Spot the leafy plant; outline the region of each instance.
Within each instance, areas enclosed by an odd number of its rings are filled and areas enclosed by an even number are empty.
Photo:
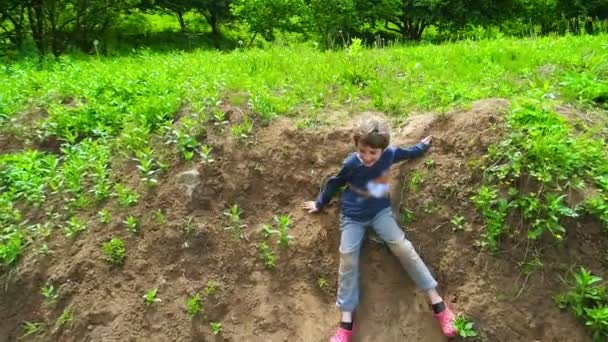
[[[235,239],[242,239],[243,235],[242,230],[246,225],[241,223],[241,217],[242,211],[237,204],[233,204],[230,208],[222,213],[229,218],[229,225],[224,229],[228,230],[232,230],[232,234]]]
[[[213,296],[217,291],[218,285],[215,281],[211,280],[209,280],[206,285],[204,292],[206,296]]]
[[[122,240],[118,237],[114,237],[109,241],[103,244],[103,250],[105,257],[107,261],[113,264],[118,265],[123,264],[126,252],[124,244]]]
[[[222,110],[218,109],[214,111],[213,110],[212,116],[211,118],[215,125],[224,125],[228,123],[225,113]]]
[[[233,125],[231,128],[231,132],[233,137],[239,140],[247,139],[251,136],[253,129],[253,124],[249,118],[247,117],[249,116],[245,116],[244,115],[243,120],[240,124]]]
[[[185,234],[188,235],[195,229],[195,225],[192,222],[192,217],[189,217],[184,225],[183,229]]]
[[[573,281],[568,281],[569,287],[566,291],[560,294],[556,298],[556,303],[562,309],[571,308],[578,319],[582,320],[592,333],[595,341],[602,341],[608,339],[608,298],[606,288],[602,283],[602,278],[595,276],[590,272],[581,266],[579,271],[573,274]]]
[[[132,234],[136,234],[137,232],[138,225],[138,221],[136,217],[129,215],[123,222],[123,223],[125,226],[128,232],[129,232]]]
[[[98,212],[98,216],[101,223],[104,224],[108,224],[110,223],[112,219],[112,215],[111,214],[107,208],[105,208]]]
[[[166,218],[164,213],[163,213],[162,209],[158,209],[154,212],[155,218],[155,220],[158,225],[162,225],[166,222]]]
[[[139,195],[133,190],[121,184],[115,184],[114,188],[118,197],[119,204],[124,207],[128,207],[133,206],[138,203]]]
[[[414,212],[409,209],[404,207],[402,209],[400,217],[403,224],[408,224],[414,222],[416,219]]]
[[[205,144],[205,145],[202,146],[200,152],[201,158],[201,162],[205,164],[208,164],[214,162],[214,160],[211,155],[212,148]]]
[[[192,319],[202,311],[202,306],[201,299],[199,295],[200,294],[195,294],[195,295],[188,297],[185,308],[187,313],[191,319]]]
[[[327,280],[323,277],[319,277],[317,281],[317,286],[321,289],[325,288],[327,285]]]
[[[263,261],[264,261],[264,266],[268,269],[274,269],[276,265],[276,258],[273,251],[271,249],[266,242],[261,242],[258,246],[259,251]]]
[[[57,320],[57,324],[59,327],[63,327],[67,325],[71,325],[73,321],[74,317],[74,312],[68,309],[65,309],[60,316],[59,316]]]
[[[137,168],[139,169],[142,175],[141,179],[147,187],[152,187],[158,184],[158,181],[154,177],[159,171],[159,166],[155,161],[152,156],[152,149],[149,147],[145,147],[140,150],[135,151],[136,157],[134,160],[138,162]]]
[[[24,236],[22,232],[18,230],[11,231],[7,231],[4,235],[0,235],[0,262],[5,265],[9,265],[14,263],[19,257],[23,251],[24,240]]]
[[[460,337],[466,338],[471,337],[476,337],[477,335],[476,331],[474,329],[474,324],[468,320],[465,316],[461,315],[458,315],[454,322],[455,327]]]
[[[151,289],[146,292],[143,297],[144,301],[147,305],[150,305],[156,303],[161,302],[161,299],[157,298],[157,295],[158,289],[156,288],[152,289]]]
[[[52,284],[49,283],[42,287],[40,291],[42,295],[45,299],[48,304],[54,304],[58,301],[59,295],[57,291]]]
[[[294,238],[287,233],[292,223],[290,215],[280,215],[279,217],[275,216],[275,221],[277,224],[277,231],[279,236],[278,243],[281,248],[286,249],[289,245],[289,241]]]
[[[75,216],[72,216],[68,222],[66,222],[66,226],[64,228],[64,234],[67,238],[71,238],[75,237],[81,232],[85,230],[86,230],[86,226],[85,222],[81,219]]]
[[[22,326],[23,332],[25,333],[21,336],[23,337],[27,337],[43,333],[46,331],[46,324],[41,322],[33,322],[25,321]]]
[[[409,183],[409,187],[410,191],[414,192],[418,192],[420,189],[421,184],[425,181],[422,175],[419,171],[414,171],[410,179]]]
[[[454,232],[455,231],[460,231],[464,229],[465,219],[462,215],[455,215],[451,220],[450,222],[452,223]]]
[[[222,326],[221,323],[217,322],[212,322],[210,323],[210,327],[211,329],[213,334],[216,335],[220,334],[222,330]]]

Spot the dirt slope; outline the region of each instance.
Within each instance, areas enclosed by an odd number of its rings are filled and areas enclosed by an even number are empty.
[[[215,162],[207,165],[175,163],[156,189],[146,190],[137,180],[137,169],[127,166],[123,176],[143,194],[137,207],[125,210],[112,203],[107,204],[115,223],[105,226],[96,219],[97,207],[85,213],[89,229],[73,241],[56,232],[46,241],[53,253],[43,256],[32,253],[42,242],[36,241],[17,268],[3,275],[0,302],[0,340],[15,341],[22,335],[22,321],[46,322],[49,326],[44,334],[25,339],[42,341],[326,341],[340,318],[334,305],[339,241],[337,200],[322,213],[312,216],[298,209],[302,201],[315,198],[323,178],[336,171],[351,148],[350,131],[354,118],[333,127],[298,130],[290,120],[280,119],[268,127],[258,127],[255,143],[245,144],[230,140],[228,132],[211,127],[205,139],[213,148]],[[547,259],[557,266],[548,266],[528,279],[518,297],[523,279],[516,262],[521,261],[526,246],[510,246],[503,254],[494,257],[476,246],[484,228],[468,200],[479,184],[480,174],[474,162],[500,134],[495,128],[509,104],[504,100],[492,99],[476,103],[470,110],[442,115],[414,114],[395,130],[394,143],[411,145],[427,134],[435,135],[432,151],[425,157],[394,167],[393,203],[396,211],[411,210],[417,219],[403,228],[438,278],[442,293],[456,311],[464,312],[476,323],[483,341],[586,341],[583,327],[567,313],[560,313],[550,298],[559,290],[559,268],[576,261],[592,259],[592,254],[548,252]],[[417,291],[386,247],[368,239],[362,248],[362,300],[358,312],[357,341],[444,341],[423,294]],[[292,245],[283,252],[272,239],[271,246],[278,257],[275,271],[266,270],[256,245],[262,240],[261,224],[271,222],[277,214],[292,214]],[[103,259],[101,244],[116,235],[124,238],[128,255],[123,267],[110,267]],[[203,313],[190,321],[183,308],[188,295],[203,292],[210,279],[219,285],[216,294],[203,296]],[[245,239],[235,240],[226,229],[227,218],[221,213],[235,203],[242,207]],[[605,250],[607,246],[594,238],[597,227],[591,226],[581,232],[587,238],[572,237],[576,250]],[[58,287],[61,298],[55,306],[46,306],[38,290],[48,281]],[[141,218],[138,235],[129,235],[120,221],[130,214]],[[73,324],[59,329],[54,322],[65,308],[74,311]],[[148,307],[141,299],[146,290],[157,287],[161,302]],[[191,197],[186,193],[181,172],[197,172]],[[453,232],[449,222],[456,213],[466,217],[465,231]],[[424,179],[418,191],[411,191],[407,185],[416,170]],[[153,213],[159,208],[166,214],[166,224],[156,224]],[[222,322],[222,333],[214,337],[208,323]],[[194,230],[187,235],[182,229],[189,221]],[[319,289],[319,277],[327,280],[327,285]],[[590,261],[592,270],[602,267]]]

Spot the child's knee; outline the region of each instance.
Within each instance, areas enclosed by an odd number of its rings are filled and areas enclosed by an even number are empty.
[[[402,256],[407,256],[411,258],[417,257],[418,256],[412,243],[408,240],[404,238],[403,238],[399,241],[389,243],[389,246],[392,251],[399,256],[404,255]]]
[[[341,273],[345,273],[352,272],[356,268],[358,264],[358,259],[357,261],[358,254],[354,252],[346,253],[342,253],[341,251],[340,256],[340,271]]]

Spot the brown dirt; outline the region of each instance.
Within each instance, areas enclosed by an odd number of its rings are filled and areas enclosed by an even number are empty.
[[[44,334],[27,339],[46,341],[326,341],[336,325],[339,315],[334,305],[339,241],[337,200],[320,214],[310,215],[299,210],[301,202],[315,198],[323,179],[338,169],[344,157],[351,151],[350,121],[336,127],[298,130],[290,120],[282,119],[258,130],[254,142],[235,142],[217,127],[208,129],[207,142],[213,149],[215,162],[207,165],[175,163],[156,189],[148,191],[139,185],[142,196],[137,207],[125,210],[112,203],[107,205],[115,220],[106,227],[96,220],[97,208],[84,214],[89,229],[73,241],[56,232],[46,241],[52,253],[45,256],[35,254],[42,241],[35,241],[17,267],[1,276],[2,292],[0,299],[0,341],[15,341],[22,335],[21,324],[25,321],[44,322],[50,326]],[[581,263],[605,278],[606,274],[597,255],[608,248],[596,222],[572,223],[566,247],[549,246],[540,252],[545,265],[526,279],[517,265],[533,252],[521,244],[504,241],[504,252],[494,256],[476,246],[484,227],[468,200],[479,184],[480,172],[473,166],[500,133],[495,126],[508,106],[507,100],[492,99],[476,103],[471,110],[440,115],[426,114],[414,116],[396,129],[394,143],[411,145],[427,134],[434,134],[433,147],[425,157],[394,167],[393,175],[397,180],[393,195],[395,210],[409,208],[418,218],[404,229],[437,277],[444,297],[456,311],[466,313],[477,325],[482,341],[587,341],[583,326],[568,313],[559,312],[551,297],[562,290],[559,279],[571,265]],[[362,299],[358,314],[357,341],[444,341],[422,293],[417,291],[386,247],[370,240],[364,244],[362,255]],[[257,249],[263,223],[270,223],[277,214],[292,214],[294,243],[285,251],[280,250],[273,239],[272,247],[278,257],[276,270],[266,271]],[[111,267],[103,260],[101,244],[113,236],[123,236],[128,256],[123,267]],[[203,297],[204,312],[191,321],[183,310],[187,295],[202,292],[210,279],[218,283],[217,294]],[[224,227],[228,224],[222,212],[235,202],[242,208],[246,239],[236,241]],[[176,175],[195,168],[200,174],[200,183],[188,197]],[[55,306],[47,306],[38,291],[48,281],[58,287],[61,298]],[[419,192],[410,192],[403,185],[416,169],[425,178]],[[129,236],[120,222],[129,214],[140,218],[139,233]],[[64,309],[71,309],[76,314],[72,325],[58,329],[55,322]],[[148,307],[141,299],[146,290],[157,287],[161,302]],[[449,221],[456,213],[466,217],[466,230],[453,232]],[[154,210],[163,209],[167,223],[160,225],[154,221]],[[212,336],[209,322],[221,322],[223,331],[219,336]],[[183,229],[189,219],[195,227],[189,235]],[[329,283],[321,290],[316,284],[321,276]],[[435,162],[429,167],[423,163],[430,158]]]

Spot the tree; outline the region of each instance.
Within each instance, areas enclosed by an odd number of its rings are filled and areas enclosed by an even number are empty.
[[[219,36],[219,23],[229,18],[230,16],[230,6],[231,0],[196,0],[197,4],[198,2],[197,8],[202,15],[204,16],[211,27],[213,36]]]
[[[240,21],[246,24],[254,35],[250,42],[249,46],[259,33],[267,41],[274,41],[274,30],[289,32],[304,32],[308,26],[310,19],[310,8],[301,0],[236,0],[231,6],[232,14]]]
[[[21,48],[23,44],[26,32],[25,11],[26,8],[22,0],[5,0],[0,3],[0,28],[8,38],[11,43],[17,48]]]
[[[164,10],[175,13],[177,17],[182,32],[186,32],[187,28],[183,16],[188,11],[196,8],[196,2],[191,0],[156,0],[154,3],[155,5]]]
[[[345,42],[344,36],[348,37],[351,33],[355,32],[357,27],[361,24],[361,20],[357,11],[356,5],[353,0],[334,0],[330,1],[322,0],[311,0],[310,4],[315,26],[317,31],[328,46],[332,44],[337,39],[340,34],[344,44]]]
[[[74,44],[87,53],[91,48],[94,40],[101,40],[105,33],[122,10],[132,8],[138,0],[29,0],[25,3],[33,39],[40,54],[44,55],[49,49],[56,56],[62,54],[69,44]]]

